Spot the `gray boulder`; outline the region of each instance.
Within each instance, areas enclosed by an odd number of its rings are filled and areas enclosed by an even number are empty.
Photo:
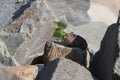
[[[46,10],[45,4],[42,0],[38,0],[31,3],[31,4],[23,13],[19,18],[19,19],[15,21],[6,28],[5,27],[4,32],[8,33],[9,34],[14,34],[15,36],[15,32],[17,36],[12,37],[7,39],[8,45],[11,47],[9,48],[14,48],[14,50],[10,50],[11,52],[15,52],[15,57],[20,64],[31,64],[31,63],[34,58],[43,54],[43,50],[45,42],[48,40],[53,39],[52,35],[53,29],[56,27],[52,24],[53,20],[47,8]],[[8,42],[9,39],[12,42],[10,43]],[[22,43],[25,39],[25,41],[22,45]],[[17,44],[13,44],[11,43],[15,43],[14,42]],[[14,41],[15,39],[17,41]],[[44,23],[46,22],[47,24]],[[9,45],[10,44],[11,44],[13,45]],[[20,35],[17,35],[18,34]]]
[[[114,74],[115,72],[114,76],[117,78],[115,79],[120,79],[120,66],[119,68],[120,64],[120,50],[117,56],[116,61],[114,67]],[[118,35],[118,43],[120,49],[120,32]],[[120,30],[120,25],[119,27],[119,32]]]
[[[4,0],[0,1],[0,20],[1,18],[0,22],[0,26],[1,24],[0,29],[6,26],[10,23],[12,22],[12,18],[14,14],[15,10],[16,12],[17,10],[21,5],[22,4],[16,4],[16,0]]]
[[[42,27],[36,28],[38,29],[34,31],[32,35],[31,35],[29,40],[27,40],[22,44],[20,46],[17,50],[15,54],[15,59],[21,64],[31,64],[32,60],[36,57],[41,56],[43,55],[45,42],[49,40],[53,40],[52,34],[53,30],[55,27],[55,26],[51,24],[46,24],[48,25],[43,25]]]
[[[81,36],[87,41],[89,50],[93,53],[95,54],[95,52],[97,52],[99,50],[100,46],[100,42],[102,39],[105,33],[105,31],[106,31],[108,26],[104,23],[98,22],[93,22],[86,24],[75,27],[70,26],[72,27],[67,27],[67,29],[65,31],[68,33],[73,32],[77,35],[80,35]]]
[[[114,64],[115,64],[116,67],[118,65],[114,63],[117,63],[116,62],[116,59],[119,58],[118,53],[119,53],[118,40],[118,32],[119,34],[118,28],[118,24],[113,24],[109,26],[101,42],[100,50],[97,52],[96,53],[94,57],[93,58],[90,68],[91,73],[100,80],[119,80],[120,78],[116,79],[116,76],[115,78],[114,73],[116,73],[116,71],[114,69]],[[119,70],[118,67],[117,69]]]
[[[4,29],[5,32],[10,32],[14,33],[12,32],[17,33],[15,32],[20,33],[32,33],[34,29],[35,28],[40,27],[45,24],[48,24],[48,21],[50,24],[50,22],[52,23],[54,19],[52,13],[51,15],[51,11],[47,8],[46,8],[47,6],[43,0],[31,0],[29,1],[33,1],[35,2],[31,2],[27,8],[26,8],[18,19],[14,21],[8,26],[5,28]]]
[[[54,0],[48,1],[50,0],[45,0],[45,2],[46,2],[48,7],[49,7],[51,11],[53,16],[57,19],[63,20],[68,24],[75,26],[76,26],[87,23],[91,20],[90,19],[87,13],[88,8],[89,10],[90,5],[90,1],[88,0]]]
[[[37,77],[36,80],[95,80],[92,76],[92,74],[86,69],[82,66],[70,60],[63,58],[59,58],[57,59],[52,62],[51,62],[46,65],[45,66],[41,72],[40,71]]]
[[[23,11],[17,11],[18,15],[16,15],[16,17],[19,16],[19,18],[18,18],[11,23],[8,27],[4,29],[7,32],[19,32],[21,26],[23,30],[23,26],[26,26],[31,25],[33,27],[40,26],[40,24],[44,24],[49,22],[53,22],[55,20],[62,20],[69,24],[70,25],[79,26],[77,25],[88,23],[90,20],[89,15],[88,17],[87,10],[89,9],[90,5],[89,0],[75,0],[77,1],[69,0],[71,1],[65,0],[60,1],[56,0],[29,0],[32,2],[31,3],[29,1],[28,5],[26,2],[26,6],[24,5],[22,6],[23,8]],[[72,3],[73,5],[70,4]],[[35,2],[33,2],[31,1],[33,1]],[[25,10],[24,8],[25,7]]]

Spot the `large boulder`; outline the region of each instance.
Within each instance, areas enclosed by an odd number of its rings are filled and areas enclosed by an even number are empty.
[[[43,60],[46,65],[47,63],[52,61],[60,57],[64,57],[72,60],[82,65],[86,65],[86,56],[87,52],[86,51],[76,47],[68,47],[63,45],[59,43],[59,44],[52,41],[48,41],[50,42],[46,42],[44,50]]]
[[[64,20],[66,23],[74,26],[79,26],[77,25],[88,23],[90,20],[89,15],[88,17],[87,10],[89,9],[90,5],[90,1],[88,0],[45,0],[45,4],[46,3],[48,8],[49,8],[52,13],[52,16],[53,14],[55,18],[59,20],[60,18],[60,20]]]
[[[92,76],[92,75],[87,69],[80,65],[70,60],[63,58],[59,58],[49,63],[43,68],[41,72],[40,71],[37,77],[36,80],[95,80]]]
[[[66,0],[59,1],[57,0],[29,0],[32,1],[27,4],[22,6],[26,8],[24,9],[23,7],[22,11],[20,10],[16,13],[16,17],[20,16],[19,17],[19,18],[16,19],[18,20],[13,21],[8,27],[4,29],[4,31],[9,32],[19,32],[20,28],[20,27],[25,26],[30,27],[31,25],[32,29],[34,27],[40,26],[40,24],[44,24],[54,20],[62,20],[71,25],[78,26],[78,25],[88,23],[90,20],[89,15],[88,17],[87,10],[89,9],[90,5],[89,0],[77,0],[79,1],[69,0],[70,1]],[[72,2],[72,6],[71,4]],[[35,2],[32,2],[33,1]]]
[[[44,51],[44,46],[46,42],[46,41],[51,40],[53,40],[52,34],[53,30],[55,27],[54,25],[50,24],[46,25],[45,25],[38,28],[37,28],[36,32],[35,30],[32,36],[31,34],[31,39],[27,40],[22,44],[20,46],[17,50],[15,54],[15,59],[21,64],[31,64],[34,58],[39,57],[37,56],[42,56]]]
[[[93,22],[86,24],[75,27],[70,26],[72,27],[67,27],[67,29],[65,31],[68,33],[73,32],[77,35],[79,35],[83,37],[87,42],[88,43],[88,47],[92,53],[94,53],[98,51],[100,47],[100,42],[102,39],[108,26],[104,23],[98,22]]]
[[[101,42],[100,50],[97,52],[93,58],[90,68],[90,70],[94,76],[98,78],[100,80],[119,80],[120,78],[120,77],[116,78],[117,76],[114,75],[117,74],[119,75],[119,67],[118,69],[119,63],[118,64],[119,60],[119,57],[118,52],[119,54],[118,39],[118,32],[119,34],[118,28],[119,28],[118,24],[113,24],[109,26]],[[116,63],[116,59],[118,59],[117,61]]]
[[[3,39],[7,45],[10,50],[10,54],[11,52],[13,56],[15,53],[15,57],[20,64],[26,64],[24,63],[30,64],[31,64],[31,63],[34,58],[43,54],[43,51],[44,45],[47,40],[51,40],[52,38],[51,33],[52,35],[53,30],[55,27],[54,25],[49,22],[53,21],[52,16],[50,13],[50,11],[44,6],[46,6],[44,2],[41,0],[29,0],[31,1],[30,5],[26,8],[18,19],[13,22],[8,26],[6,27],[8,28],[4,28],[4,32],[8,33],[8,35],[11,34],[15,35],[11,37],[6,38],[8,39]],[[43,23],[47,22],[47,24],[45,24]],[[5,36],[6,35],[2,36],[5,37]],[[33,1],[35,2],[32,2]],[[11,42],[8,42],[9,41]]]

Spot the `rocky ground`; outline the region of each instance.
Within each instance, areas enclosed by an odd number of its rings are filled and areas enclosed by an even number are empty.
[[[115,2],[111,0],[107,2],[102,0],[103,1],[95,0],[41,0],[1,0],[0,3],[0,59],[0,80],[100,80],[90,72],[89,67],[95,54],[100,48],[100,44],[107,29],[109,25],[115,22],[116,22],[118,9],[120,8],[118,4],[120,2],[119,0],[115,0]],[[57,26],[52,23],[55,21],[62,21],[66,23],[68,27],[65,30],[66,33],[74,32],[75,35],[77,35],[81,36],[87,41],[89,50],[84,50],[78,47],[74,46],[70,46],[70,44],[63,42],[56,41],[56,39],[52,36],[53,32],[53,31]],[[114,76],[115,80],[120,80],[119,57],[118,56],[117,61],[115,67],[116,75]],[[102,58],[103,60],[104,55],[98,58],[98,59]],[[116,5],[114,10],[113,6]]]

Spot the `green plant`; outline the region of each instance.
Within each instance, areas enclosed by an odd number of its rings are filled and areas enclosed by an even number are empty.
[[[63,41],[64,41],[64,36],[66,33],[65,34],[64,29],[68,26],[66,24],[61,21],[57,22],[58,21],[54,21],[54,24],[58,26],[58,28],[54,29],[53,36],[54,38],[55,36],[58,40]]]
[[[64,29],[68,26],[66,24],[61,21],[57,22],[58,21],[54,21],[54,24],[58,26],[58,28],[60,28]]]

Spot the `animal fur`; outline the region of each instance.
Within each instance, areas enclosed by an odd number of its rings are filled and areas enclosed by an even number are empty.
[[[75,47],[79,47],[81,49],[85,50],[86,52],[85,58],[86,56],[85,61],[86,65],[85,65],[88,69],[90,62],[91,54],[88,49],[88,45],[86,40],[82,37],[78,35],[75,35],[72,31],[71,33],[67,33],[64,37],[64,38],[70,46]]]
[[[68,43],[69,44],[71,45],[69,46],[79,47],[81,49],[86,50],[88,46],[87,41],[85,39],[78,35],[75,35],[72,31],[71,33],[67,33],[64,37],[64,38]]]

